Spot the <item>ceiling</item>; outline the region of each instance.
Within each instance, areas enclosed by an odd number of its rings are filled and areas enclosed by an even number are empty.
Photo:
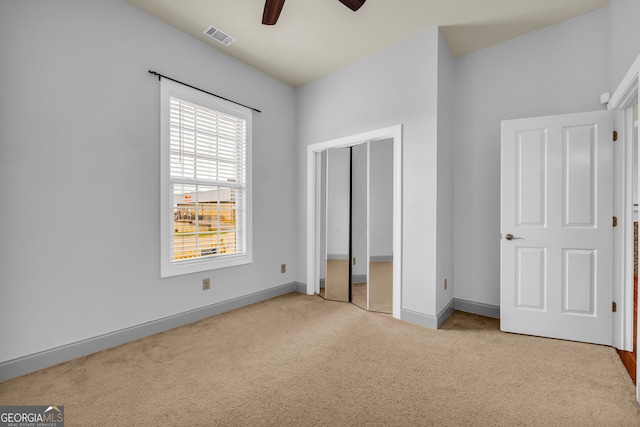
[[[447,44],[454,56],[461,56],[532,31],[609,5],[610,0],[369,0],[355,13],[336,0],[287,0],[276,26],[261,25],[264,0],[126,0],[131,4],[239,59],[295,87],[302,85],[435,27],[440,27]],[[235,43],[225,46],[202,33],[210,24],[235,38]]]

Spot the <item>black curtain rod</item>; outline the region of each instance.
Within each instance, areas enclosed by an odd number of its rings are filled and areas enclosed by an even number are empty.
[[[158,76],[158,80],[164,78],[191,88],[205,93],[232,103],[242,106],[258,113],[261,113],[261,110],[251,107],[229,99],[215,94],[196,87],[180,81],[151,70],[147,71],[151,74]]]

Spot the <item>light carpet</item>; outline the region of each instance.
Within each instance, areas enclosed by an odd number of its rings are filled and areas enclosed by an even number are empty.
[[[319,297],[292,293],[0,383],[0,405],[65,405],[66,426],[428,426],[518,426],[640,426],[640,409],[635,400],[635,388],[612,348],[571,342],[500,333],[498,320],[455,311],[438,331],[400,321],[385,314],[367,312],[351,304],[327,301]]]

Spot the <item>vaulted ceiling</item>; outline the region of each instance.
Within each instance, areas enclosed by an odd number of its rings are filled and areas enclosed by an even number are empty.
[[[461,56],[564,20],[607,6],[611,0],[368,0],[357,12],[353,12],[337,0],[287,0],[276,25],[268,26],[261,23],[265,0],[126,0],[131,4],[245,62],[293,86],[299,86],[435,27],[440,27],[449,48],[454,56]],[[212,25],[236,39],[230,46],[225,46],[202,32]]]

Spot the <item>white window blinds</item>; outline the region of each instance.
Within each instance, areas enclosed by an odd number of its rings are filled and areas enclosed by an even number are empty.
[[[246,249],[247,147],[247,124],[245,119],[208,108],[171,95],[170,100],[170,124],[169,189],[173,207],[173,237],[170,247],[171,262],[202,257],[223,257],[236,254],[244,254]]]

